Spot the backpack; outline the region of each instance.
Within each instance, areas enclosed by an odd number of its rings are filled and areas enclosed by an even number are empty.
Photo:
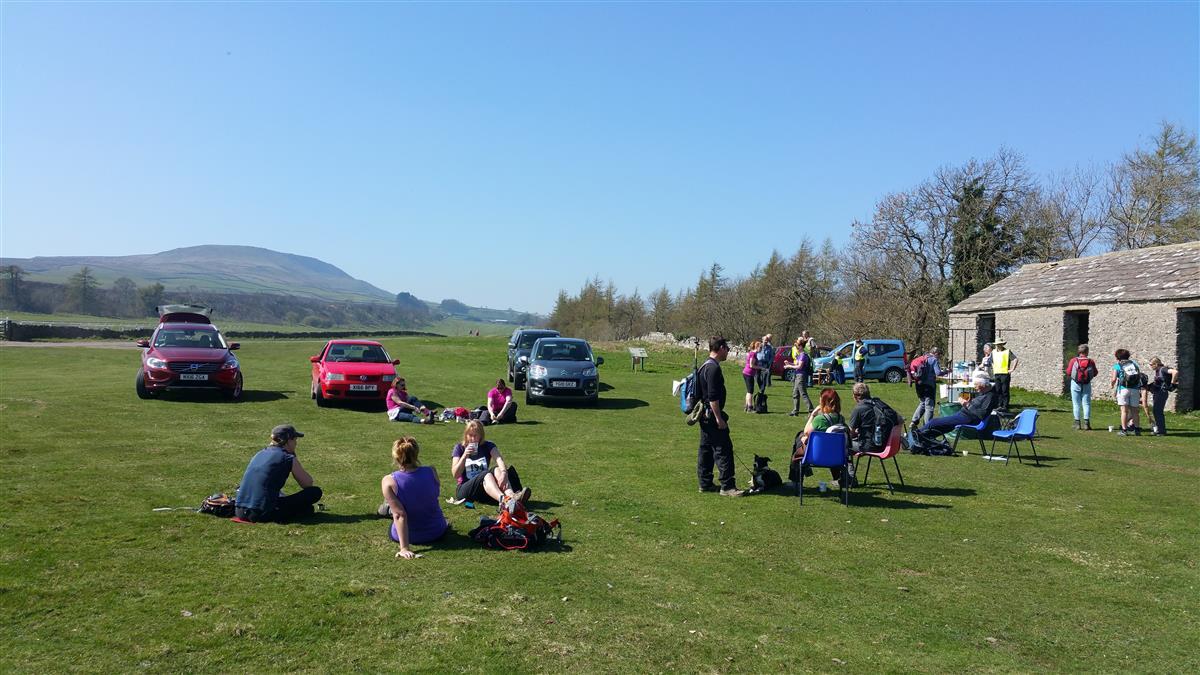
[[[887,442],[895,426],[900,424],[900,419],[895,410],[879,399],[871,399],[871,404],[875,414],[875,421],[870,439],[873,447],[877,449],[883,447]]]
[[[768,406],[766,394],[761,391],[754,396],[754,412],[757,414],[768,414]]]
[[[1081,358],[1077,357],[1074,362],[1073,369],[1070,374],[1071,379],[1078,384],[1085,385],[1091,382],[1097,372],[1094,361],[1089,358]]]
[[[1120,367],[1118,378],[1118,384],[1123,387],[1132,389],[1143,387],[1145,376],[1141,373],[1137,364],[1132,360],[1127,360],[1118,364]]]
[[[683,382],[680,389],[680,404],[682,412],[686,414],[690,413],[698,402],[698,394],[696,385],[697,375],[698,371],[694,370],[684,378]]]
[[[235,500],[223,493],[217,493],[205,498],[202,502],[198,510],[199,512],[212,515],[223,518],[229,518],[234,516],[235,512]]]
[[[928,374],[927,355],[923,355],[916,358],[910,363],[909,372],[912,382],[916,383],[920,383],[924,381]]]
[[[524,504],[510,497],[505,497],[501,504],[497,518],[481,517],[479,526],[469,532],[468,537],[487,548],[505,550],[526,550],[543,545],[553,537],[560,546],[562,542],[561,525],[557,519],[550,521],[528,512]]]

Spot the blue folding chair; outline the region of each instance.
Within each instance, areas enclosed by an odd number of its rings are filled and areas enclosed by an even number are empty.
[[[1036,434],[1036,422],[1039,412],[1035,409],[1025,409],[1015,418],[1013,428],[993,431],[992,455],[994,451],[996,439],[1007,440],[1009,444],[1008,453],[1005,458],[1006,463],[1015,449],[1019,463],[1024,463],[1016,443],[1021,440],[1029,440],[1036,466],[1040,466],[1040,461],[1037,455],[1033,439]]]
[[[981,422],[976,425],[957,425],[954,430],[956,434],[952,448],[953,452],[957,453],[957,446],[958,442],[962,437],[964,432],[969,430],[978,442],[980,449],[980,454],[986,456],[987,454],[983,441],[983,436],[990,417],[985,417]]]
[[[803,504],[804,467],[841,468],[843,480],[841,480],[844,504],[848,506],[849,486],[849,458],[846,449],[847,438],[844,433],[814,432],[809,435],[805,454],[800,465],[799,478],[796,483],[801,505]]]

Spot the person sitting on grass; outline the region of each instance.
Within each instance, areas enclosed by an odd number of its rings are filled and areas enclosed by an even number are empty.
[[[276,426],[272,431],[270,444],[254,455],[248,464],[240,483],[235,500],[235,518],[250,522],[284,522],[313,513],[314,507],[322,497],[322,490],[313,484],[313,478],[302,466],[296,455],[297,439],[305,436],[289,424]],[[290,474],[302,488],[299,492],[281,497],[281,491]]]
[[[826,432],[832,430],[846,434],[845,446],[848,454],[850,445],[849,433],[844,418],[841,413],[841,406],[839,394],[833,388],[826,388],[821,391],[818,407],[811,412],[804,428],[795,445],[795,453],[792,458],[792,468],[790,475],[798,479],[800,464],[805,454],[809,437],[813,432]],[[833,478],[840,486],[843,478],[841,467],[831,467],[830,471]],[[850,487],[857,486],[852,465],[847,480],[851,480]]]
[[[483,425],[506,423],[515,423],[517,419],[517,404],[513,398],[512,391],[507,386],[506,381],[502,378],[497,380],[496,386],[487,393],[487,400],[486,409],[481,415],[479,420]]]
[[[998,398],[990,379],[984,373],[976,372],[971,379],[976,392],[960,411],[943,417],[936,417],[927,423],[916,432],[912,450],[915,454],[928,454],[926,447],[931,440],[952,431],[959,425],[973,426],[988,418],[998,405]]]
[[[434,424],[433,411],[424,406],[418,398],[407,391],[404,377],[397,376],[393,383],[386,400],[388,416],[390,420],[398,422],[409,422],[427,424]]]
[[[381,487],[385,504],[379,508],[382,515],[391,517],[390,538],[401,546],[395,557],[409,559],[422,556],[411,551],[410,544],[426,544],[442,538],[450,527],[439,505],[440,483],[435,469],[418,463],[419,446],[413,437],[402,437],[393,443],[391,454],[397,470],[383,477]]]
[[[516,469],[505,462],[496,444],[485,440],[484,426],[478,421],[473,419],[466,426],[460,443],[456,444],[452,453],[452,473],[457,483],[455,498],[461,501],[499,503],[504,496],[513,497],[525,503],[531,494],[530,488],[522,486]],[[490,468],[490,462],[495,459],[495,468]]]

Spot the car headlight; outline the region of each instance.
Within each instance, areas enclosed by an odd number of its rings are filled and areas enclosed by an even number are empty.
[[[224,362],[222,366],[222,370],[234,370],[238,369],[240,365],[237,359],[231,356]]]
[[[586,369],[582,371],[582,376],[587,377],[592,377],[597,375],[597,368],[591,367]]]
[[[380,378],[382,382],[391,382],[395,379],[395,375],[384,375]]]
[[[165,360],[153,357],[151,357],[146,359],[146,365],[152,368],[163,369],[167,368],[167,363]]]
[[[547,373],[546,367],[538,365],[532,365],[529,369],[529,376],[535,378],[542,378],[546,377]]]
[[[341,381],[345,380],[345,375],[338,373],[327,373],[325,377],[326,381]]]

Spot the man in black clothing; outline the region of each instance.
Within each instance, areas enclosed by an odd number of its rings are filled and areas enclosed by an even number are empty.
[[[720,363],[726,360],[729,350],[728,342],[722,337],[713,336],[709,341],[709,357],[699,369],[696,380],[699,399],[704,408],[699,422],[700,436],[697,465],[700,492],[720,491],[721,496],[741,496],[744,492],[737,489],[734,474],[733,446],[728,427],[728,416],[723,410],[726,399],[726,389]],[[720,487],[714,486],[713,477],[714,462],[719,473]]]
[[[852,393],[856,404],[850,415],[848,424],[851,434],[853,452],[879,452],[889,439],[884,436],[877,445],[874,441],[874,434],[878,409],[885,412],[892,409],[884,401],[872,397],[868,385],[864,383],[858,383],[853,386]],[[891,432],[890,428],[885,432],[885,436]],[[893,409],[892,415],[898,419]]]
[[[918,432],[918,441],[923,441],[947,433],[960,425],[976,425],[983,420],[989,417],[999,402],[990,379],[982,373],[977,373],[972,379],[976,392],[970,401],[958,412],[948,416],[935,418],[923,426]]]

